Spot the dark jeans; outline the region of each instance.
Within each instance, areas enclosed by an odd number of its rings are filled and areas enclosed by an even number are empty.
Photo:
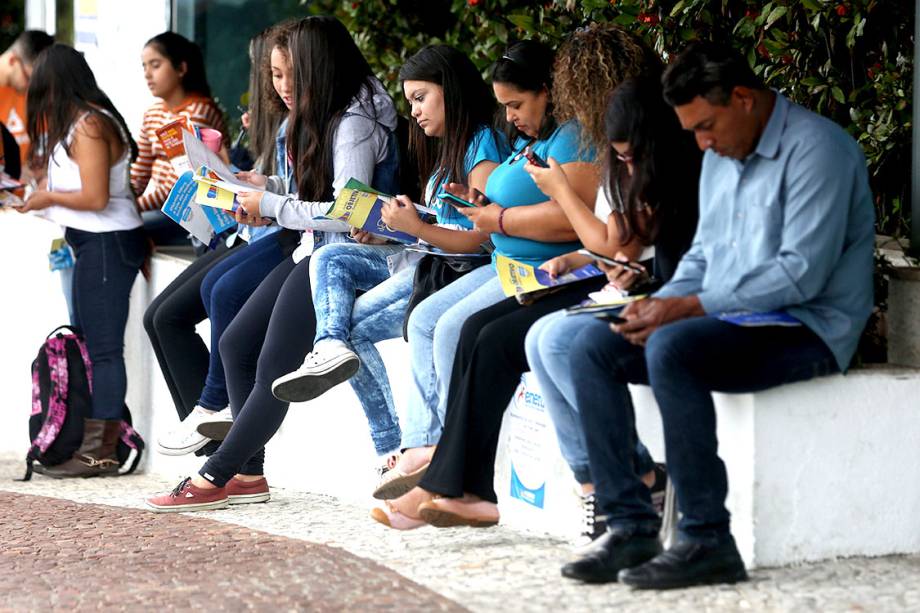
[[[607,525],[649,534],[657,533],[660,521],[651,504],[648,488],[642,483],[634,465],[636,432],[628,383],[645,383],[652,387],[663,421],[668,471],[676,491],[681,518],[677,527],[682,539],[715,544],[729,537],[729,513],[724,505],[728,487],[725,466],[717,455],[716,418],[711,392],[748,393],[832,373],[838,370],[833,356],[821,339],[804,327],[741,327],[709,317],[698,317],[665,325],[650,336],[645,349],[631,344],[618,335],[591,325],[580,332],[572,343],[571,367],[578,385],[576,396],[588,447],[589,461],[601,509],[607,516]]]
[[[529,306],[522,306],[513,298],[501,301],[470,316],[463,325],[452,369],[444,428],[430,465],[420,485],[425,489],[445,496],[458,497],[467,492],[493,502],[497,499],[493,488],[495,456],[503,415],[519,383],[521,375],[528,370],[524,340],[531,325],[543,316],[579,302],[606,283],[605,276],[574,284],[542,298]]]
[[[127,382],[124,360],[124,336],[129,310],[130,290],[147,254],[143,229],[96,233],[67,228],[65,235],[67,242],[74,250],[76,258],[73,277],[73,298],[76,324],[83,332],[93,369],[92,417],[96,419],[120,419],[123,414]]]
[[[312,348],[316,325],[309,276],[309,257],[295,265],[292,258],[287,257],[269,274],[246,302],[220,339],[219,349],[223,360],[234,423],[227,437],[198,473],[218,486],[222,486],[235,474],[259,475],[263,473],[264,446],[278,430],[286,415],[289,404],[276,399],[271,392],[271,384],[276,378],[297,368]]]
[[[185,246],[189,245],[189,233],[183,228],[159,210],[142,211],[143,228],[146,235],[155,245],[162,246]]]
[[[154,299],[145,311],[143,322],[159,366],[181,421],[186,418],[197,403],[208,372],[209,364],[209,350],[194,327],[207,318],[200,291],[202,281],[207,273],[224,258],[229,257],[233,252],[222,242],[215,250],[206,253],[195,260]]]
[[[198,401],[198,405],[211,410],[220,410],[226,407],[229,403],[224,367],[218,350],[220,338],[241,308],[263,280],[285,257],[276,233],[237,248],[230,256],[221,259],[209,269],[200,284],[200,298],[211,324],[211,350],[207,376]]]

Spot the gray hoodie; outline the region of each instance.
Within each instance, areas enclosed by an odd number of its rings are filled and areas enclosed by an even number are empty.
[[[351,177],[369,185],[373,179],[375,167],[386,158],[388,151],[388,136],[397,126],[397,114],[391,99],[378,80],[373,79],[373,93],[365,86],[352,101],[335,132],[333,147],[333,189],[335,197]],[[349,231],[347,223],[322,218],[333,202],[321,202],[303,201],[286,194],[286,187],[281,177],[269,177],[260,208],[262,216],[275,218],[282,227],[298,230],[315,230],[332,233],[345,233]],[[345,237],[328,236],[326,242],[338,242]]]

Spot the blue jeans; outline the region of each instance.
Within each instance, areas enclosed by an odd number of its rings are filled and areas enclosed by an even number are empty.
[[[487,265],[475,269],[419,303],[409,317],[408,328],[412,381],[403,430],[402,448],[413,448],[436,444],[440,438],[445,420],[448,391],[454,358],[462,326],[469,316],[504,299],[504,294],[493,266]]]
[[[376,342],[399,337],[413,285],[415,266],[410,266],[390,276],[386,257],[400,252],[404,247],[393,245],[364,245],[352,243],[336,243],[319,248],[311,257],[310,274],[317,325],[314,345],[322,340],[340,340],[350,345],[360,359],[359,371],[349,381],[361,404],[370,425],[376,448],[390,450],[397,446],[400,433],[397,414],[385,365],[375,346]],[[366,292],[356,299],[358,290]]]
[[[66,240],[74,250],[76,259],[73,271],[73,297],[75,324],[83,332],[93,369],[92,419],[120,420],[123,416],[127,381],[123,350],[125,329],[129,310],[130,290],[146,256],[146,243],[142,229],[99,233],[82,231],[68,228],[65,234]]]
[[[647,534],[657,533],[660,521],[651,503],[649,492],[634,467],[636,438],[632,405],[627,383],[650,384],[662,416],[669,476],[675,488],[681,517],[678,524],[680,539],[715,545],[730,538],[730,515],[724,504],[728,486],[725,466],[717,454],[716,417],[711,392],[746,393],[837,372],[834,357],[825,344],[806,327],[740,327],[709,317],[697,317],[664,325],[650,336],[643,350],[608,330],[605,334],[594,325],[579,332],[571,347],[571,371],[584,383],[575,390],[588,448],[591,469],[601,509],[607,514],[607,525]]]
[[[208,371],[198,402],[201,407],[211,410],[223,410],[229,403],[224,367],[218,350],[220,339],[227,327],[265,277],[282,261],[284,255],[275,233],[255,242],[237,247],[232,254],[219,261],[205,276],[200,285],[201,298],[211,324],[211,347]]]
[[[528,332],[525,342],[528,364],[538,380],[544,403],[553,423],[562,455],[580,484],[592,483],[587,447],[577,405],[576,392],[577,386],[572,374],[570,362],[570,350],[573,338],[586,328],[593,330],[597,334],[604,335],[609,331],[606,323],[600,322],[590,314],[566,315],[564,311],[557,311],[538,320]],[[654,462],[642,442],[637,440],[636,460],[637,474],[642,475],[654,469]]]

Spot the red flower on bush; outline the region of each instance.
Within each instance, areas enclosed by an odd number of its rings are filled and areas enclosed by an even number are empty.
[[[641,12],[638,16],[639,21],[648,25],[652,26],[657,25],[660,21],[659,15],[652,13],[647,13]]]
[[[847,6],[844,4],[838,4],[835,10],[836,10],[837,15],[842,17],[847,15],[849,10]]]
[[[479,5],[480,1],[481,0],[467,0],[468,5],[472,7]]]

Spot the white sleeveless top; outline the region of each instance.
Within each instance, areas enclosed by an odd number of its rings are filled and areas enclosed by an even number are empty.
[[[116,121],[125,149],[124,155],[109,169],[109,200],[105,208],[99,211],[78,210],[57,205],[51,206],[40,212],[41,216],[55,222],[64,227],[91,232],[109,232],[135,229],[143,225],[136,207],[135,200],[130,184],[130,150],[126,134]],[[48,190],[55,192],[74,192],[82,190],[79,166],[67,154],[62,143],[57,143],[48,162]],[[86,117],[88,113],[80,117],[70,129],[66,138],[68,145],[72,140],[74,127]],[[98,110],[114,120],[108,111]]]

